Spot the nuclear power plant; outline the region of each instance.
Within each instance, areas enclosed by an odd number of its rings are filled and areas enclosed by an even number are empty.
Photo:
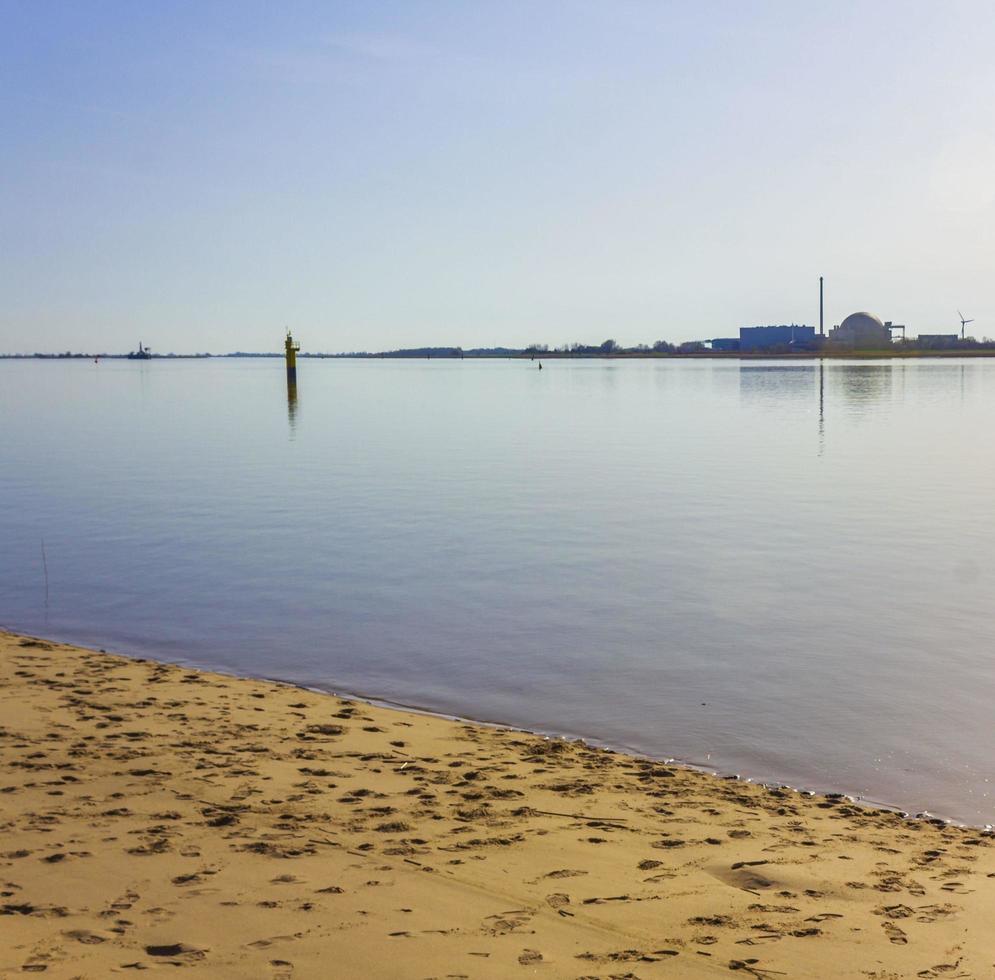
[[[906,335],[906,325],[881,320],[877,315],[866,312],[853,312],[826,334],[824,327],[824,278],[819,277],[819,324],[818,335],[813,326],[794,324],[741,327],[738,338],[716,338],[708,341],[713,351],[772,352],[816,351],[821,349],[888,350],[898,333],[904,339]]]

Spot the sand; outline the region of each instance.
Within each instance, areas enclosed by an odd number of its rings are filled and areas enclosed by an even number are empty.
[[[840,798],[804,796],[555,739],[395,710],[270,682],[241,679],[0,633],[0,975],[99,978],[145,970],[213,978],[492,977],[851,977],[992,977],[995,973],[995,852],[991,835],[862,808]]]

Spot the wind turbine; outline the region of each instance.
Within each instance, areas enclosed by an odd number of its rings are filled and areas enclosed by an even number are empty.
[[[965,319],[962,314],[960,310],[958,310],[958,315],[960,319],[962,329],[961,334],[962,341],[965,337],[965,328],[968,323],[974,322],[974,319]]]

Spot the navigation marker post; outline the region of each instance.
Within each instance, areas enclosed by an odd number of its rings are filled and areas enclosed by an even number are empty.
[[[285,342],[286,368],[288,385],[296,385],[296,354],[300,349],[299,343],[295,343],[289,330],[288,329]]]

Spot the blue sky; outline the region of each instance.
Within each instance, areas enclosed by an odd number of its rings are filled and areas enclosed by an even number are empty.
[[[976,319],[976,335],[995,336],[995,5],[987,3],[493,2],[73,2],[0,0],[0,351],[131,349],[139,338],[160,352],[277,348],[286,323],[310,350],[379,349],[424,343],[465,345],[671,340],[724,336],[754,322],[817,322],[817,276],[826,275],[828,326],[863,308],[922,332],[955,330],[958,306]]]

